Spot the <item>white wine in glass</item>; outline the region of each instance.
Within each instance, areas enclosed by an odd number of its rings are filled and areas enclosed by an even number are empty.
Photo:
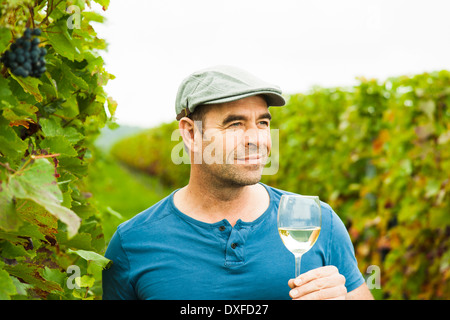
[[[278,212],[278,228],[279,234],[286,248],[294,254],[295,258],[295,277],[300,276],[301,259],[302,255],[308,251],[315,243],[319,236],[321,228],[321,208],[319,198],[315,196],[289,195],[283,195],[280,200]]]

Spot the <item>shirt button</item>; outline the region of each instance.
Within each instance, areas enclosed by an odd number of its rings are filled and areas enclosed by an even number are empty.
[[[223,231],[227,228],[224,226],[220,226],[219,229],[221,231]]]
[[[238,246],[237,245],[236,243],[232,243],[231,246],[232,249],[234,249]]]

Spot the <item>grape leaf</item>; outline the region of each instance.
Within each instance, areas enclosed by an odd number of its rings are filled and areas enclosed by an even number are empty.
[[[28,242],[27,238],[31,238],[37,240],[45,240],[44,236],[36,225],[29,223],[23,223],[17,231],[4,232],[0,229],[0,239],[4,239],[16,244],[20,244],[24,245]]]
[[[0,228],[4,230],[9,231],[16,230],[20,224],[20,220],[16,213],[16,209],[15,202],[12,195],[6,187],[6,183],[0,180]]]
[[[9,80],[2,77],[0,77],[0,109],[3,107],[12,107],[17,105],[18,103],[17,99],[13,94],[9,87]]]
[[[58,153],[65,156],[74,157],[78,155],[77,151],[73,148],[71,143],[70,143],[66,137],[62,136],[51,136],[46,138],[42,141],[40,145],[42,149],[48,149],[49,153]]]
[[[91,242],[92,242],[92,238],[91,234],[85,233],[79,231],[75,236],[70,239],[67,239],[67,234],[65,233],[59,233],[55,236],[57,241],[60,245],[64,245],[68,247],[81,249],[86,250],[92,250],[93,248]]]
[[[44,279],[54,282],[58,284],[62,287],[65,285],[65,281],[67,280],[67,273],[61,271],[57,269],[52,269],[46,266],[42,272],[42,275]]]
[[[60,67],[62,72],[63,72],[65,81],[71,84],[73,91],[73,87],[75,86],[79,88],[84,90],[88,90],[89,88],[88,84],[83,80],[83,78],[76,76],[67,65],[63,62]]]
[[[46,137],[64,136],[70,143],[74,144],[83,138],[83,135],[77,131],[74,127],[62,127],[60,123],[56,119],[52,118],[41,118],[39,122],[41,128],[44,133]]]
[[[10,296],[15,294],[17,293],[16,288],[12,280],[7,271],[3,270],[2,269],[4,263],[1,259],[0,262],[0,300],[11,300]]]
[[[61,19],[52,25],[49,31],[50,32],[44,32],[48,40],[55,50],[56,52],[74,62],[75,57],[75,53],[79,52],[79,50],[74,43],[74,42],[68,31],[65,19]]]
[[[92,251],[80,250],[72,250],[70,249],[66,252],[79,255],[79,256],[88,261],[91,261],[97,265],[105,269],[109,268],[113,262],[112,261],[97,253]]]
[[[26,77],[26,78],[15,76],[15,75],[11,73],[11,77],[18,82],[25,92],[32,94],[38,102],[42,102],[43,98],[38,88],[39,85],[42,85],[42,83],[39,79],[32,77]]]
[[[89,85],[82,77],[75,74],[69,65],[74,63],[64,57],[60,57],[60,59],[53,59],[51,60],[55,68],[52,75],[58,89],[58,95],[67,99],[71,97],[75,89],[79,88],[83,90],[89,90]],[[82,75],[85,73],[81,73]]]
[[[75,282],[78,286],[82,288],[85,287],[91,287],[93,286],[95,282],[95,278],[92,277],[87,275],[82,275],[84,276],[75,278]]]
[[[78,158],[71,158],[65,157],[60,159],[59,163],[59,167],[63,168],[63,169],[68,171],[75,175],[77,177],[81,177],[87,175],[88,171],[87,163],[83,161]]]
[[[69,237],[73,237],[79,228],[81,220],[74,212],[60,204],[63,199],[61,191],[58,187],[54,175],[54,168],[52,164],[45,159],[37,159],[22,171],[19,171],[10,177],[8,185],[10,191],[16,198],[32,200],[43,207],[49,212],[55,216],[67,225]]]
[[[5,108],[3,111],[3,117],[10,121],[10,126],[19,123],[28,129],[29,127],[29,123],[36,123],[37,120],[36,113],[39,110],[36,106],[24,103],[22,103],[10,108]]]
[[[110,0],[93,0],[96,2],[101,5],[103,10],[107,10],[110,2]]]
[[[0,153],[15,160],[21,158],[28,146],[26,142],[19,138],[13,129],[9,126],[9,122],[1,117],[0,120]]]
[[[23,257],[31,257],[35,256],[35,251],[28,248],[28,250],[24,247],[29,247],[31,242],[27,239],[27,241],[23,242],[14,243],[6,241],[5,242],[2,248],[2,256],[3,258],[12,259]]]
[[[59,291],[63,291],[60,285],[53,281],[47,280],[43,278],[41,273],[43,272],[42,266],[35,265],[30,263],[21,263],[23,264],[11,265],[5,265],[4,269],[13,275],[23,280],[32,285],[37,289],[43,290],[44,292]]]
[[[111,97],[107,97],[108,107],[108,109],[110,113],[111,117],[113,117],[116,111],[118,103],[113,99]]]
[[[58,232],[58,222],[57,218],[35,202],[26,200],[18,200],[16,207],[18,208],[17,212],[20,217],[24,220],[36,226],[42,235],[53,238]]]
[[[10,41],[12,37],[11,35],[11,31],[8,28],[2,27],[0,29],[0,54],[3,53],[9,44]]]

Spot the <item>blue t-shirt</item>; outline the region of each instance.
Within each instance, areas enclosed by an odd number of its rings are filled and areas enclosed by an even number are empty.
[[[119,225],[108,246],[105,256],[113,261],[112,267],[103,271],[103,299],[124,299],[211,300],[222,299],[227,300],[240,299],[245,300],[290,299],[288,281],[295,276],[295,266],[294,255],[286,249],[278,233],[277,226],[277,212],[281,195],[290,193],[262,184],[270,195],[270,205],[262,215],[252,222],[237,221],[233,228],[226,219],[212,224],[196,220],[178,210],[174,205],[173,196],[176,191],[156,204],[127,221]],[[346,229],[341,220],[327,204],[322,202],[322,225],[320,235],[314,246],[302,256],[301,273],[326,265],[335,265],[345,277],[347,290],[352,291],[363,283],[364,279],[358,269],[353,247]]]

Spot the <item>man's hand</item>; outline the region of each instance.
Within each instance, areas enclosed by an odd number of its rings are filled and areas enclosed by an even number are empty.
[[[345,299],[347,292],[345,285],[345,277],[339,273],[337,268],[334,266],[325,266],[315,269],[314,269],[302,274],[294,279],[290,279],[288,283],[289,287],[292,289],[289,294],[295,300],[313,300],[336,299]]]

